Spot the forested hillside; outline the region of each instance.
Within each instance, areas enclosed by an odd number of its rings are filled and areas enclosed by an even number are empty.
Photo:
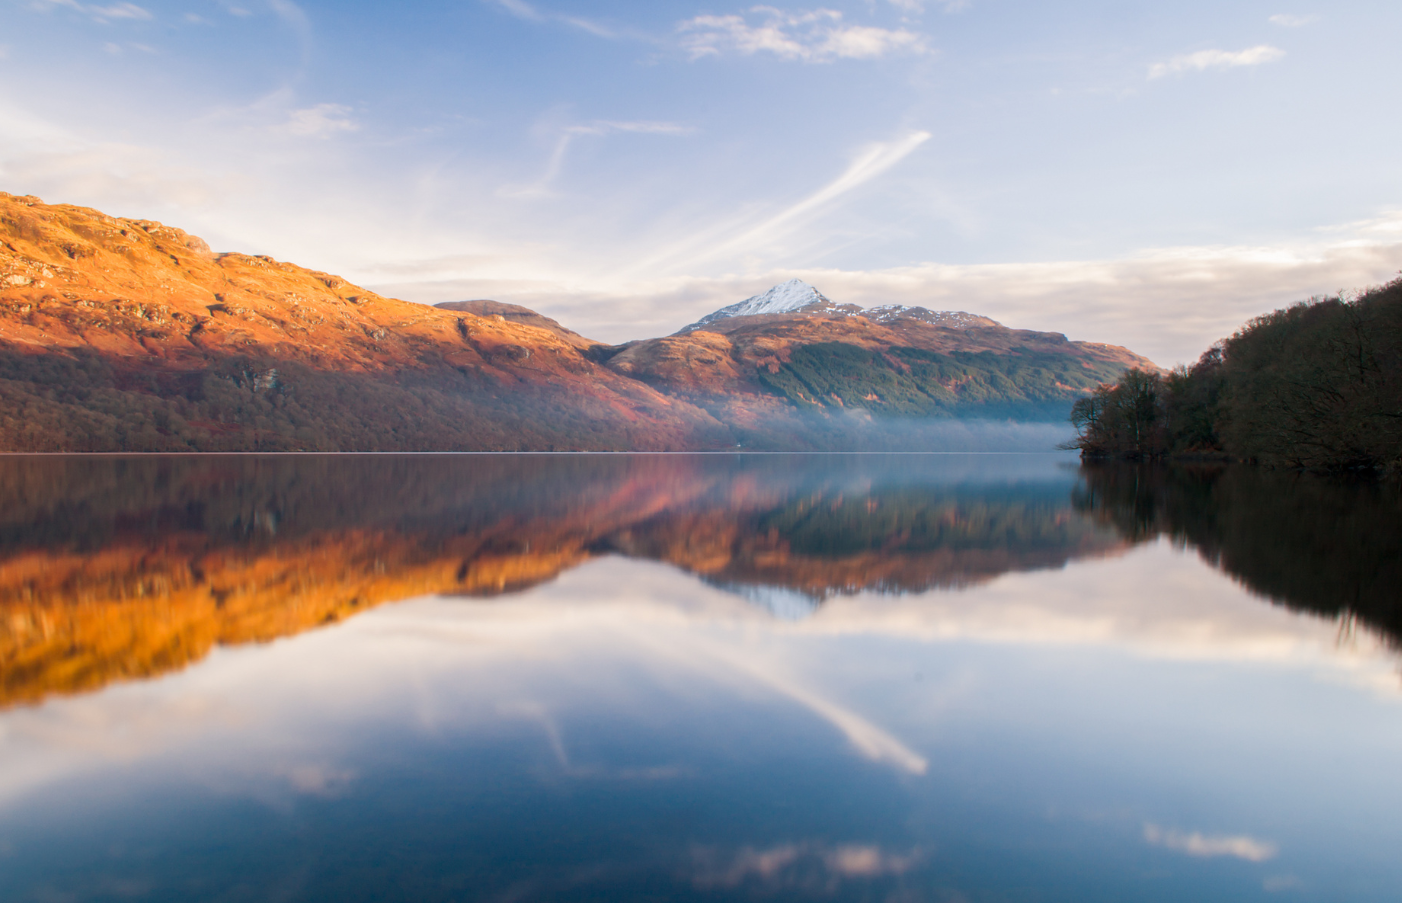
[[[1153,458],[1171,456],[1210,456],[1305,468],[1346,469],[1395,468],[1402,464],[1402,279],[1351,297],[1317,298],[1253,319],[1234,335],[1206,351],[1196,363],[1165,374],[1137,368],[1075,403],[1071,417],[1080,434],[1076,445],[1086,457]]]

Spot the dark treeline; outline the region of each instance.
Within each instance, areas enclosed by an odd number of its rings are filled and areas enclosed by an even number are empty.
[[[1354,618],[1383,633],[1393,644],[1402,644],[1402,491],[1396,483],[1335,474],[1312,474],[1247,467],[1235,464],[1186,464],[1091,462],[1082,468],[1083,483],[1073,499],[1077,508],[1110,525],[1131,542],[1144,542],[1163,535],[1195,548],[1208,561],[1240,581],[1249,589],[1288,607],[1351,623]]]
[[[1395,468],[1402,464],[1402,283],[1401,279],[1351,298],[1317,298],[1253,319],[1234,335],[1212,347],[1192,366],[1181,366],[1166,374],[1131,369],[1116,383],[1103,385],[1073,406],[1072,421],[1080,434],[1073,444],[1086,457],[1156,458],[1174,456],[1216,457],[1283,466],[1324,469]]]

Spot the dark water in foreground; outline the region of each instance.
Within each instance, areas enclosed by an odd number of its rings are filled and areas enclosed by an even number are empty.
[[[1396,649],[1402,618],[1402,505],[1394,489],[1240,470],[1083,469],[1060,455],[878,456],[560,456],[0,458],[0,899],[204,901],[713,900],[1030,901],[1396,900],[1402,897],[1402,681]]]

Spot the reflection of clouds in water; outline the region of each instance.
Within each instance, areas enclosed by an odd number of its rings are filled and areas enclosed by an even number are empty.
[[[285,778],[291,788],[301,794],[329,798],[336,798],[357,776],[354,771],[321,764],[305,763],[272,769],[273,773]]]
[[[727,662],[739,672],[752,676],[769,688],[798,703],[836,727],[860,754],[871,761],[887,763],[911,774],[924,774],[928,766],[927,760],[902,742],[858,713],[829,699],[797,677],[784,673],[772,661],[745,658],[743,652],[717,647],[714,655],[718,661]]]
[[[760,849],[747,847],[731,852],[704,847],[693,848],[693,884],[702,889],[731,888],[750,882],[760,883],[776,888],[790,888],[830,884],[835,880],[885,877],[904,874],[918,864],[922,858],[919,849],[900,854],[886,852],[876,845],[851,844],[834,846],[815,842],[793,842]]]
[[[778,659],[747,644],[735,644],[734,639],[685,631],[661,636],[652,630],[622,627],[639,646],[649,647],[673,665],[684,665],[718,682],[737,676],[752,681],[797,703],[835,727],[862,756],[874,762],[885,763],[911,774],[924,774],[928,766],[927,760],[904,743],[854,710],[827,697],[811,683],[788,671]]]
[[[682,773],[670,762],[635,763],[625,771],[574,761],[555,714],[660,702],[637,695],[644,686],[678,701],[712,695],[720,688],[778,694],[830,723],[860,755],[908,774],[926,773],[928,751],[918,736],[900,740],[879,723],[907,733],[910,698],[862,689],[888,670],[890,654],[925,656],[942,641],[1103,647],[1151,658],[1266,663],[1324,675],[1332,683],[1397,686],[1395,656],[1365,634],[1339,646],[1335,624],[1257,601],[1227,578],[1165,542],[1138,548],[1121,558],[1074,563],[1061,571],[1008,575],[971,591],[896,597],[869,595],[829,599],[812,618],[786,622],[663,564],[606,557],[509,600],[425,599],[375,611],[336,627],[259,647],[217,650],[207,660],[177,675],[0,715],[0,804],[36,788],[121,763],[171,758],[172,768],[203,782],[220,770],[233,783],[263,781],[296,791],[333,792],[351,777],[291,775],[291,765],[320,762],[341,737],[374,722],[409,721],[405,728],[425,734],[532,719],[562,770],[580,778],[658,780]],[[848,639],[894,639],[901,644],[876,657],[840,651]],[[949,683],[920,691],[921,731],[931,728],[932,693],[958,691]]]
[[[519,700],[497,705],[497,713],[506,718],[518,718],[530,721],[540,726],[552,755],[564,775],[576,778],[591,778],[633,781],[652,781],[672,779],[692,774],[692,768],[679,764],[664,764],[649,766],[620,768],[597,764],[583,764],[573,761],[567,749],[559,722],[544,704],[536,701]]]
[[[1274,843],[1242,835],[1205,835],[1199,832],[1187,833],[1172,829],[1165,829],[1153,824],[1146,824],[1143,831],[1145,841],[1152,845],[1159,846],[1192,856],[1209,858],[1226,856],[1238,858],[1252,862],[1263,862],[1275,857],[1279,850]]]

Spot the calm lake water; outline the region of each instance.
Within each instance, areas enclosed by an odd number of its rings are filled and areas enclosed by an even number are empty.
[[[1393,901],[1402,898],[1402,503],[1393,487],[1230,469],[1083,468],[1068,455],[0,457],[0,900],[15,901],[869,900],[874,901]]]

